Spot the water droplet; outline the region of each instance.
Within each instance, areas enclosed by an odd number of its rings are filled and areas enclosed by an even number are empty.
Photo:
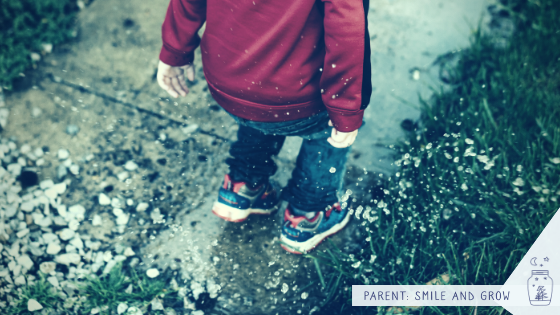
[[[308,299],[306,298],[310,295],[306,292],[304,292],[301,294],[301,298],[304,299]]]
[[[332,68],[336,68],[336,64],[332,64]]]
[[[335,173],[336,172],[336,168],[332,167],[331,167],[329,171],[331,173]]]
[[[283,283],[282,286],[281,292],[284,293],[284,294],[288,292],[289,288],[289,286],[285,283]]]

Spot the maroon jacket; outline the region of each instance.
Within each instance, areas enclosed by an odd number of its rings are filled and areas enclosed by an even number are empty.
[[[264,122],[288,121],[308,117],[326,109],[336,129],[343,132],[349,132],[361,127],[364,109],[368,105],[371,93],[371,72],[369,38],[367,30],[367,13],[370,0],[271,0],[171,0],[162,29],[163,45],[160,55],[160,61],[173,66],[182,66],[193,62],[195,49],[200,43],[204,73],[213,97],[226,111],[242,118]],[[197,33],[206,20],[206,27],[201,41]]]

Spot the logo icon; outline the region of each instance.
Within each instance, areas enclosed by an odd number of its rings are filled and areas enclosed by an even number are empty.
[[[532,270],[532,275],[527,281],[527,287],[530,303],[531,305],[536,306],[546,306],[550,305],[552,297],[553,289],[553,280],[549,274],[549,270]],[[537,258],[533,257],[530,262],[530,265],[537,266]],[[549,261],[548,256],[543,261],[548,262]],[[542,263],[540,266],[543,267]]]

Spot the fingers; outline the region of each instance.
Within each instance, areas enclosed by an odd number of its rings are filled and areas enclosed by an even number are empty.
[[[329,119],[328,126],[331,126],[332,128],[333,124],[331,120],[330,120]]]
[[[180,76],[172,77],[171,78],[171,84],[173,88],[178,94],[182,96],[186,96],[188,92],[188,88],[186,86],[184,82],[184,76],[182,75],[178,75]]]
[[[327,140],[333,147],[340,148],[344,148],[348,147],[353,144],[356,138],[357,134],[357,130],[348,133],[340,132],[333,128],[331,134],[331,138],[330,136]]]
[[[192,82],[195,78],[195,69],[193,65],[191,64],[189,65],[187,65],[185,69],[187,79]]]
[[[163,81],[165,86],[164,89],[165,90],[173,97],[176,98],[179,96],[178,92],[174,89],[172,84],[171,82],[171,78],[169,77],[164,76]]]

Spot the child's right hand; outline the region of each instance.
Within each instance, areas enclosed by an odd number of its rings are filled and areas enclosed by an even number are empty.
[[[338,131],[335,127],[334,129],[333,124],[331,120],[329,120],[328,125],[332,127],[333,127],[331,135],[327,140],[333,147],[338,148],[345,148],[351,146],[354,142],[358,133],[358,129],[355,130],[351,132],[344,132]]]
[[[159,60],[157,75],[157,81],[160,87],[169,93],[172,97],[176,98],[180,95],[181,96],[185,96],[190,92],[185,82],[185,73],[188,80],[192,82],[195,78],[195,73],[194,66],[191,64],[179,67],[174,67],[166,64]]]

